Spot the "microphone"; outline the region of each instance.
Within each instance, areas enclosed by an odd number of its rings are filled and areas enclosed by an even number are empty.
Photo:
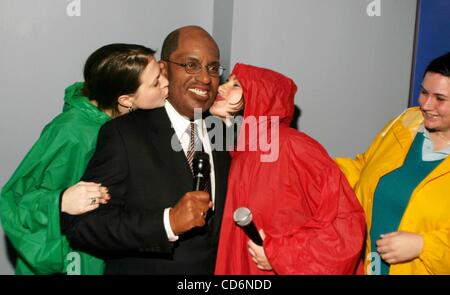
[[[250,210],[248,208],[244,207],[240,207],[235,210],[233,216],[235,223],[241,227],[249,238],[256,244],[260,246],[264,245],[263,244],[261,237],[258,232],[255,225],[252,220],[252,214]]]
[[[198,151],[194,153],[193,163],[194,183],[193,190],[196,191],[201,191],[205,190],[206,180],[209,176],[210,172],[210,166],[209,155],[204,152]]]

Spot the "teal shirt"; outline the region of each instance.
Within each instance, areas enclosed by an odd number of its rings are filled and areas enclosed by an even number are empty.
[[[424,141],[424,133],[417,133],[404,162],[401,167],[387,174],[381,178],[378,184],[374,195],[372,217],[372,226],[370,230],[371,245],[371,249],[377,249],[376,242],[381,236],[379,235],[397,231],[401,220],[409,201],[413,191],[419,184],[442,160],[430,161],[422,161],[422,149]],[[389,274],[389,265],[381,259],[381,274],[385,275]]]

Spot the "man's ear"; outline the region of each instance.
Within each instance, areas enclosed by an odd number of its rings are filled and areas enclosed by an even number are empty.
[[[165,76],[167,79],[168,75],[168,65],[166,61],[159,61],[160,68],[161,70],[161,74]]]

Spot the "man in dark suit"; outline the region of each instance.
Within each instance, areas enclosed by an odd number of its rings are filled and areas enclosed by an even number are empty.
[[[73,246],[106,258],[106,274],[213,274],[221,220],[226,192],[228,172],[230,160],[226,151],[218,151],[213,149],[203,120],[194,120],[194,108],[206,112],[216,97],[221,69],[219,62],[219,49],[212,37],[200,27],[190,26],[178,29],[167,36],[162,49],[162,71],[169,79],[169,97],[164,108],[149,110],[139,110],[106,123],[100,131],[96,150],[83,177],[84,181],[98,182],[107,187],[112,198],[108,204],[86,214],[78,216],[62,215],[61,223],[62,229]],[[191,123],[195,123],[204,151],[211,155],[211,172],[210,193],[193,190],[193,176],[186,156],[189,144]]]

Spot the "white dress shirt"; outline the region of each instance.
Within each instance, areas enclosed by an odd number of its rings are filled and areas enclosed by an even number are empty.
[[[190,120],[186,117],[178,113],[172,105],[166,99],[165,105],[165,109],[171,122],[172,126],[180,142],[184,152],[186,155],[188,150],[190,141]],[[203,144],[204,151],[209,154],[210,160],[210,171],[211,193],[211,197],[213,204],[214,209],[215,191],[215,179],[214,166],[210,142],[205,123],[203,119],[198,119],[194,121],[197,125],[198,135],[200,139]],[[178,240],[178,236],[174,234],[170,225],[169,212],[172,208],[166,208],[164,211],[164,225],[168,238],[172,242]]]

